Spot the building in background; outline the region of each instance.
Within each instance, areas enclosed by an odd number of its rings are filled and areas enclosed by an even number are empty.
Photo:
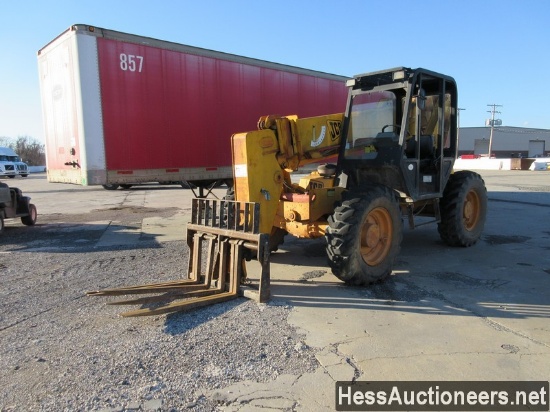
[[[498,158],[508,158],[527,157],[531,158],[540,157],[550,157],[550,130],[546,129],[523,128],[517,127],[499,126],[494,128],[492,146],[492,156]],[[458,155],[488,155],[491,128],[490,127],[461,127],[459,134]]]

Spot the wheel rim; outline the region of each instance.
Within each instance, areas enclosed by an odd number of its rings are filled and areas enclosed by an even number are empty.
[[[388,210],[379,207],[374,209],[368,213],[361,229],[361,255],[363,259],[368,265],[373,266],[377,265],[382,262],[387,255],[390,249],[392,241],[392,222],[390,214]]]
[[[472,190],[467,193],[465,200],[463,211],[463,221],[465,229],[469,231],[473,230],[477,225],[480,218],[481,202],[476,190]]]

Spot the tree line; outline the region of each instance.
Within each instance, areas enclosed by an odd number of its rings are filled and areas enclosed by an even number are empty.
[[[8,147],[14,150],[21,159],[30,166],[43,166],[46,164],[45,153],[45,145],[30,136],[19,136],[18,138],[14,139],[7,137],[0,137],[0,147]]]

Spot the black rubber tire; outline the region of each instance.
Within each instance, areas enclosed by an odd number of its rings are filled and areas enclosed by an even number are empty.
[[[269,240],[269,246],[270,252],[274,252],[278,250],[279,246],[283,244],[284,242],[284,237],[289,233],[285,230],[277,227],[272,227],[272,229]]]
[[[133,186],[130,184],[121,184],[120,186],[121,188],[126,190],[131,188]]]
[[[181,181],[180,184],[184,189],[195,189],[197,186],[192,182],[185,181]]]
[[[15,177],[15,175],[8,175],[7,177],[11,179],[14,179]]]
[[[218,180],[200,180],[198,181],[190,181],[188,182],[191,187],[203,188],[204,189],[217,188],[221,187],[224,183],[224,181]]]
[[[26,178],[28,175],[29,174],[21,174],[21,177]]]
[[[438,225],[438,231],[442,240],[451,246],[457,246],[468,247],[474,245],[479,239],[484,228],[487,210],[487,193],[484,181],[479,174],[469,171],[459,171],[452,174],[449,179],[440,202],[441,221]]]
[[[21,221],[24,225],[31,226],[35,225],[37,218],[37,210],[34,204],[29,204],[29,213],[27,216],[21,217]]]
[[[399,206],[392,190],[379,184],[361,188],[361,192],[345,192],[340,206],[336,207],[334,214],[328,218],[329,225],[325,236],[327,243],[327,254],[330,266],[334,275],[346,283],[357,286],[370,284],[380,281],[391,274],[395,259],[399,252],[402,238],[402,224]],[[390,236],[385,238],[381,235],[381,230]]]
[[[0,216],[0,233],[3,233],[5,226],[4,217],[2,216]]]
[[[120,187],[119,186],[118,184],[106,184],[101,186],[106,190],[116,190]]]

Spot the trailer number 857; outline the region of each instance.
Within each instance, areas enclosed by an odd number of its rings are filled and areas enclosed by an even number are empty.
[[[120,56],[120,66],[121,70],[125,71],[138,72],[142,72],[143,62],[143,56],[134,55],[121,53]]]

